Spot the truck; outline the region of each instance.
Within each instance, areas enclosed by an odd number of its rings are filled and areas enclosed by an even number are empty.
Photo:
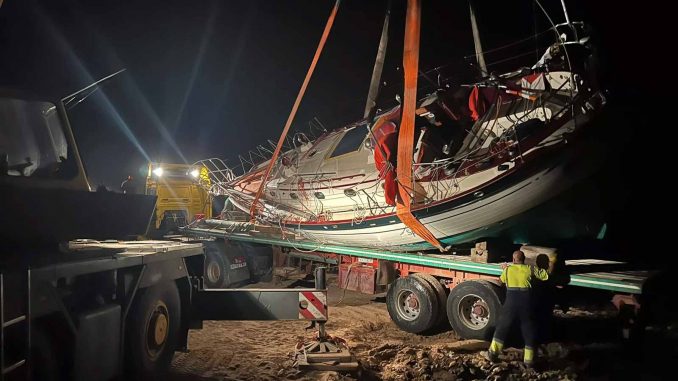
[[[211,218],[213,214],[212,207],[212,199],[208,192],[210,180],[207,176],[207,167],[200,165],[178,164],[152,162],[148,164],[148,169],[144,194],[158,196],[153,217],[148,236],[157,237],[178,232],[178,228],[187,224],[197,218]]]
[[[63,380],[106,380],[123,377],[156,374],[167,370],[175,350],[187,350],[189,329],[201,328],[203,320],[308,320],[318,322],[320,339],[324,338],[324,322],[327,317],[326,291],[321,270],[316,288],[275,290],[243,289],[208,289],[204,283],[204,247],[202,242],[126,241],[120,239],[145,233],[156,203],[154,195],[114,193],[101,188],[92,191],[66,111],[68,106],[83,100],[83,93],[95,88],[96,83],[60,100],[52,101],[21,91],[7,90],[0,91],[0,380]]]
[[[202,219],[207,219],[221,215],[228,198],[214,194],[214,161],[203,160],[192,164],[164,163],[155,162],[149,163],[144,194],[157,196],[157,200],[149,228],[145,236],[151,238],[181,239],[180,228]],[[270,246],[219,240],[209,238],[202,240],[205,249],[204,284],[206,288],[231,288],[262,280],[270,280],[272,276],[272,251]]]

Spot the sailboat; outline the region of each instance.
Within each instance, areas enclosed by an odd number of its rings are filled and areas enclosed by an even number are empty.
[[[595,143],[586,137],[595,126],[592,122],[605,106],[605,97],[595,78],[592,48],[585,23],[570,21],[565,7],[566,23],[551,26],[547,33],[554,38],[540,58],[528,65],[500,73],[488,72],[472,8],[471,12],[477,64],[483,75],[478,81],[439,89],[421,96],[417,92],[420,0],[409,0],[406,20],[404,65],[405,87],[403,100],[389,109],[375,111],[374,94],[370,95],[363,120],[312,137],[299,133],[293,137],[291,146],[281,150],[282,137],[271,158],[254,164],[244,173],[237,175],[230,167],[218,166],[212,170],[212,192],[227,196],[227,205],[220,219],[204,220],[201,224],[219,226],[267,225],[280,234],[322,243],[412,251],[436,248],[444,252],[449,246],[492,236],[510,227],[520,216],[552,199],[590,175],[594,167],[588,157],[596,152]],[[388,28],[388,12],[383,29]],[[382,32],[381,45],[387,40]],[[375,73],[382,71],[375,65]]]

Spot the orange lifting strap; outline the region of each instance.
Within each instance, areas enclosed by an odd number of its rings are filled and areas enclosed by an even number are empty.
[[[437,239],[411,212],[411,204],[414,186],[412,175],[414,138],[414,126],[417,97],[417,88],[420,32],[421,7],[420,0],[408,0],[408,5],[406,19],[403,62],[404,70],[404,90],[403,111],[398,139],[397,166],[397,179],[398,183],[396,212],[399,219],[415,233],[441,251],[446,251]]]
[[[335,19],[341,0],[336,0],[334,7],[330,15],[318,46],[305,78],[286,123],[275,150],[267,166],[259,187],[250,209],[250,220],[254,223],[258,202],[263,192],[273,166],[277,159],[296,113],[300,103],[305,93],[308,84],[318,61]]]

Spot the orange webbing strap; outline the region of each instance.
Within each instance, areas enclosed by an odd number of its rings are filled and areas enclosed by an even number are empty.
[[[406,20],[403,63],[404,69],[404,90],[403,111],[398,140],[397,167],[397,177],[398,183],[396,213],[400,220],[416,234],[443,252],[443,246],[429,230],[411,214],[411,197],[410,192],[414,187],[412,175],[414,138],[414,127],[417,91],[421,9],[420,0],[408,0]]]
[[[320,41],[303,83],[295,101],[292,109],[287,120],[283,131],[280,137],[275,150],[270,160],[250,209],[250,219],[253,223],[257,208],[257,204],[265,187],[267,181],[270,175],[272,168],[276,161],[301,101],[305,93],[308,84],[318,61],[335,19],[341,0],[336,0],[334,7],[329,17]]]

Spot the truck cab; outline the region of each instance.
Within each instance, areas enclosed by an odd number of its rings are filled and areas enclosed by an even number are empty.
[[[71,128],[63,101],[45,100],[20,91],[0,90],[0,211],[0,238],[6,243],[12,243],[23,246],[53,246],[61,242],[84,237],[95,239],[121,239],[143,234],[146,230],[156,197],[143,195],[127,195],[105,191],[92,192]],[[36,231],[42,232],[36,239]]]
[[[145,191],[146,195],[157,196],[157,200],[147,236],[154,239],[158,239],[182,233],[179,229],[198,219],[209,219],[222,211],[213,209],[219,202],[214,202],[213,196],[209,191],[212,184],[207,167],[203,164],[178,164],[149,162]],[[270,247],[263,245],[244,244],[209,238],[202,241],[205,249],[204,276],[204,287],[217,289],[236,287],[255,280],[268,279],[272,276],[272,251]]]
[[[157,237],[178,232],[178,228],[186,225],[197,218],[212,218],[212,201],[208,191],[210,184],[207,169],[201,165],[176,164],[164,163],[149,163],[144,194],[148,195],[157,196],[155,211],[149,231],[149,236]]]

